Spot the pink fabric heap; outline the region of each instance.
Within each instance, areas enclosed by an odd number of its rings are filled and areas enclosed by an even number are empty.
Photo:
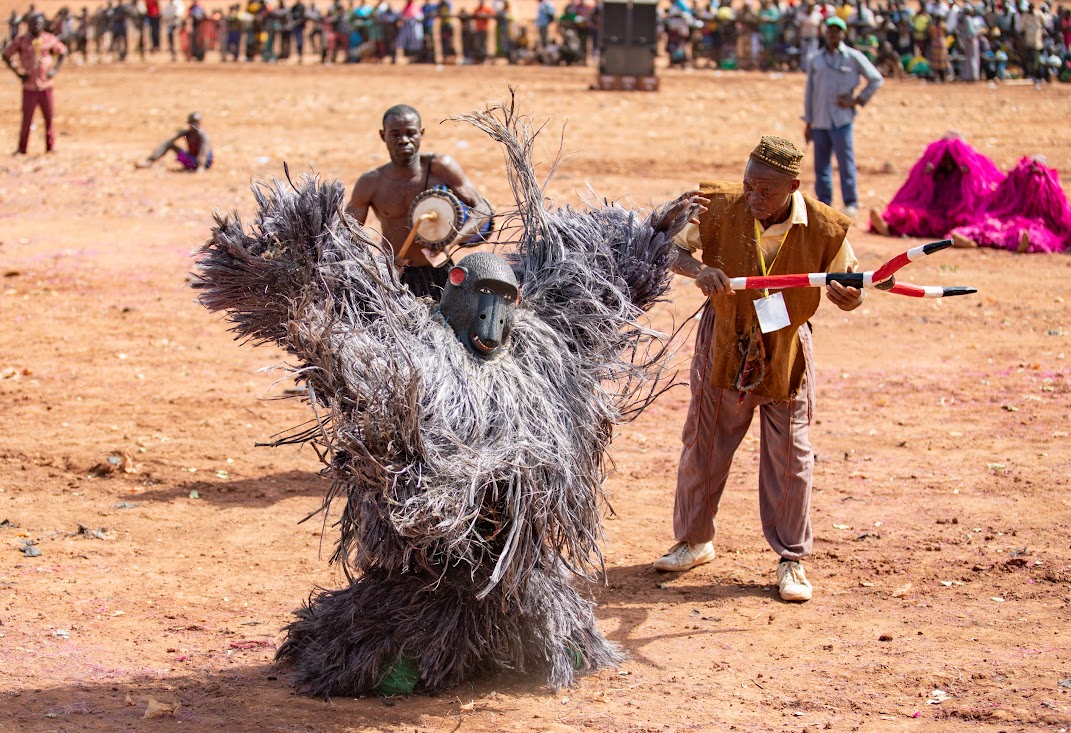
[[[957,229],[957,233],[975,241],[978,245],[1015,251],[1052,253],[1071,249],[1071,210],[1056,170],[1033,158],[1023,158],[991,195],[980,210],[974,223]]]
[[[907,180],[899,190],[883,214],[890,235],[929,238],[945,237],[953,228],[972,222],[978,208],[1005,177],[995,164],[959,137],[947,137],[931,143],[909,173]]]

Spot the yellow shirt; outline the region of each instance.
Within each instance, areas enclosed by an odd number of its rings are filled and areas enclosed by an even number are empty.
[[[801,192],[797,190],[793,193],[790,215],[785,221],[763,230],[760,222],[759,227],[762,233],[760,243],[765,260],[768,264],[772,263],[783,239],[791,226],[808,226],[806,206]],[[827,272],[846,272],[857,268],[859,263],[849,242],[846,237]],[[698,226],[689,222],[675,237],[674,241],[677,246],[692,253],[702,248]],[[726,273],[731,277],[737,275],[733,273]]]

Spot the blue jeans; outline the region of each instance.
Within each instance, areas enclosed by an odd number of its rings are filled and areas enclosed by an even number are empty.
[[[816,183],[815,188],[817,200],[832,206],[833,190],[833,174],[831,160],[832,153],[836,154],[840,175],[842,200],[845,207],[858,205],[857,174],[854,153],[852,123],[842,127],[830,129],[813,129]]]

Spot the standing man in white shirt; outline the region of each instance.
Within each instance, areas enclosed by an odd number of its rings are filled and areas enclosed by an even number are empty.
[[[808,68],[804,106],[805,140],[814,143],[816,199],[827,205],[832,205],[833,193],[832,154],[836,154],[840,175],[843,212],[853,218],[858,211],[858,190],[853,137],[853,124],[857,107],[862,107],[871,99],[883,82],[881,74],[861,52],[844,44],[847,25],[840,17],[829,17],[825,24],[826,46],[812,58]],[[861,78],[865,78],[867,84],[856,94]]]
[[[800,67],[802,71],[807,71],[810,61],[817,52],[819,47],[819,38],[822,21],[822,12],[815,4],[808,2],[797,11],[797,19],[799,28],[800,50]]]
[[[171,56],[172,61],[177,61],[176,38],[176,34],[182,26],[185,21],[186,13],[186,6],[183,0],[170,0],[164,4],[162,12],[162,21],[165,25],[167,32],[167,38],[168,50]]]

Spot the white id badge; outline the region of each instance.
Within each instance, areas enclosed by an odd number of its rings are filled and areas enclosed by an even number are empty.
[[[762,333],[774,332],[790,325],[790,320],[782,293],[778,292],[770,296],[753,300],[760,327]]]

